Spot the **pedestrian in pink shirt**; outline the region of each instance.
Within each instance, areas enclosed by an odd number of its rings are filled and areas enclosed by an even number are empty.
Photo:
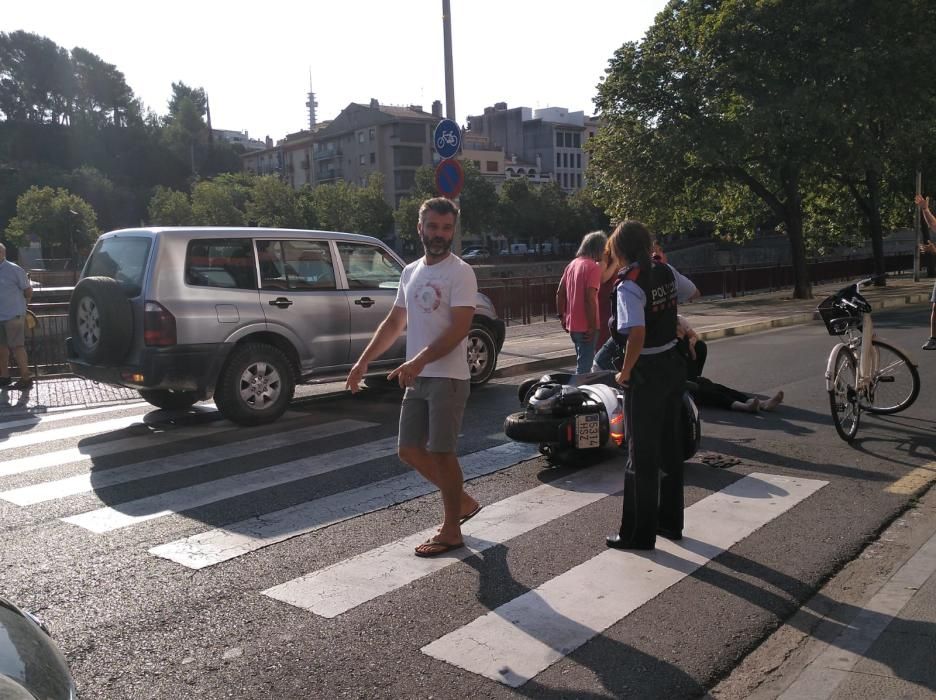
[[[564,330],[570,334],[576,353],[576,374],[583,374],[591,371],[600,327],[598,293],[601,282],[603,252],[607,241],[607,235],[599,230],[588,234],[584,237],[574,259],[565,267],[556,295],[557,310]]]

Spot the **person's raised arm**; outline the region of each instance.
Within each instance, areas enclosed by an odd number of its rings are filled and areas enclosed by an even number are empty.
[[[359,390],[360,381],[367,372],[369,362],[389,349],[406,327],[406,308],[394,305],[385,319],[381,323],[371,340],[349,373],[345,387],[355,393]]]
[[[936,233],[936,216],[933,215],[929,208],[929,198],[924,198],[918,194],[915,197],[915,202],[922,214],[925,221],[932,232]]]

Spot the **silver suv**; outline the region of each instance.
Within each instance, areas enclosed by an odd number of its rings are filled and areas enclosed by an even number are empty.
[[[93,380],[137,389],[145,400],[159,408],[184,408],[213,396],[220,412],[235,423],[253,425],[273,421],[285,411],[298,381],[344,378],[393,304],[404,262],[380,240],[365,235],[299,230],[239,228],[155,228],[114,231],[99,237],[70,299],[67,353],[73,373]],[[472,384],[482,384],[492,376],[506,331],[488,298],[480,293],[467,347]],[[405,358],[405,337],[369,366],[374,374],[388,371]]]

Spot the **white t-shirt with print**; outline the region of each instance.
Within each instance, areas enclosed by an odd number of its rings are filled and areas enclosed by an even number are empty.
[[[402,274],[395,305],[407,309],[406,358],[410,360],[426,347],[438,339],[451,324],[451,307],[476,307],[477,293],[477,281],[474,271],[469,264],[454,255],[449,255],[446,259],[433,265],[426,265],[424,257],[406,266]],[[467,359],[467,336],[447,355],[427,364],[419,375],[423,377],[441,377],[455,379],[471,379]]]

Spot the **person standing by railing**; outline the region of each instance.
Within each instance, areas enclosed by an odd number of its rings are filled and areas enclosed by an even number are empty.
[[[576,353],[576,375],[590,372],[594,358],[599,328],[598,290],[601,285],[602,262],[607,235],[599,230],[585,235],[575,257],[565,268],[556,293],[556,307],[563,329],[570,334]]]
[[[928,340],[922,347],[925,350],[936,350],[936,283],[934,286],[931,297],[930,336]],[[918,194],[915,197],[915,203],[919,208],[931,232],[936,233],[936,217],[930,212],[928,199]],[[936,254],[936,246],[931,239],[920,246],[920,254]]]
[[[32,296],[32,289],[25,271],[19,266],[7,260],[5,246],[0,243],[0,389],[10,386],[9,367],[11,350],[20,372],[20,379],[10,387],[15,390],[25,391],[31,388],[33,382],[25,349],[25,328],[27,305]]]

